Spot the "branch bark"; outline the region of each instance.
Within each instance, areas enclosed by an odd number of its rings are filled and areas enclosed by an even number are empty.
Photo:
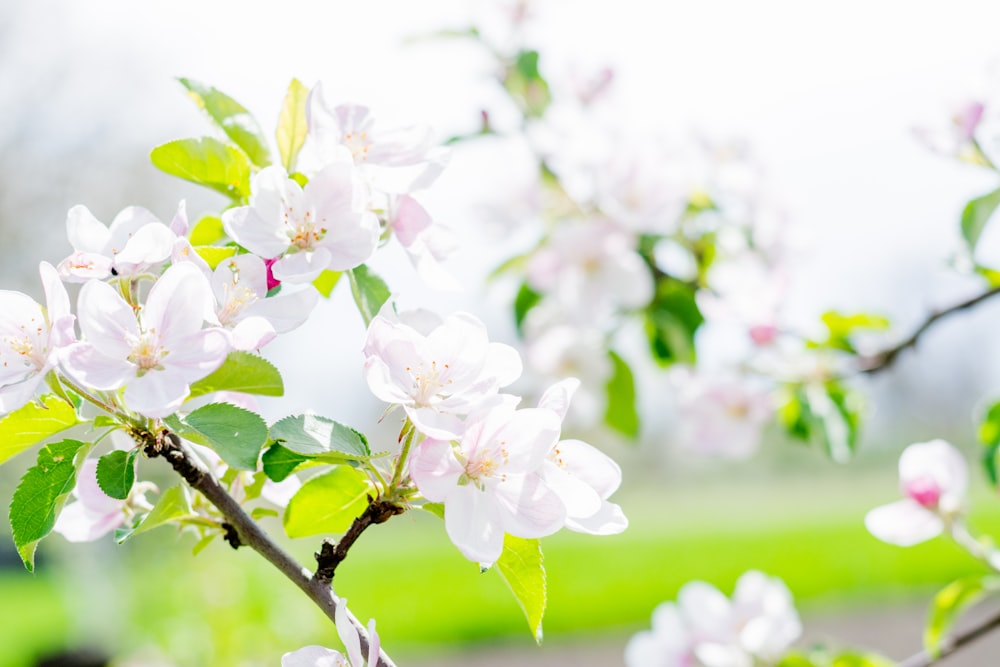
[[[859,357],[860,371],[864,373],[875,373],[885,369],[892,365],[903,351],[916,346],[920,338],[938,321],[955,313],[972,308],[995,295],[1000,294],[1000,285],[978,295],[947,308],[933,312],[909,337],[896,345],[874,354],[863,357]]]
[[[227,541],[235,547],[243,545],[248,546],[262,556],[303,592],[334,622],[337,602],[329,580],[315,577],[271,539],[269,535],[250,517],[208,470],[189,454],[175,434],[165,430],[158,435],[146,434],[143,450],[149,458],[163,457],[188,484],[203,495],[221,512],[229,526],[227,530]],[[369,637],[363,625],[348,610],[348,616],[359,634],[363,653],[368,653]],[[393,661],[381,650],[377,667],[395,667]]]
[[[317,562],[317,569],[312,578],[316,581],[323,582],[327,587],[331,584],[337,568],[346,557],[349,550],[364,531],[372,525],[383,523],[393,516],[403,513],[405,508],[384,500],[377,500],[369,496],[369,505],[363,513],[353,521],[352,525],[340,540],[335,543],[328,541],[324,541],[320,552],[315,554]]]
[[[1000,613],[988,618],[979,625],[964,632],[957,634],[943,645],[938,656],[934,657],[926,651],[922,651],[907,658],[897,663],[897,667],[928,667],[945,658],[992,631],[1000,626]]]

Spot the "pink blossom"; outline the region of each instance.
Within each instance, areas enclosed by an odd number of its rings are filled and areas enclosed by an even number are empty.
[[[81,465],[73,492],[74,501],[64,506],[53,528],[57,532],[70,542],[85,542],[94,541],[122,526],[132,515],[135,508],[146,510],[153,509],[145,500],[145,491],[156,490],[155,485],[145,482],[135,483],[128,499],[120,500],[109,497],[99,487],[96,475],[98,459],[88,458]]]
[[[408,254],[418,273],[427,284],[435,288],[453,290],[459,287],[457,280],[441,266],[441,262],[449,256],[458,246],[453,231],[439,225],[435,225],[427,212],[419,202],[409,195],[400,195],[394,199],[390,225],[395,235]]]

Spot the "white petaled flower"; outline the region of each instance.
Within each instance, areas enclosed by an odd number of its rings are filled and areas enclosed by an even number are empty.
[[[249,205],[230,209],[223,213],[222,221],[227,234],[239,244],[264,259],[280,258],[271,267],[276,280],[292,283],[309,283],[325,270],[343,271],[357,267],[371,257],[377,246],[380,225],[375,215],[367,210],[367,191],[351,163],[337,162],[322,168],[303,188],[279,166],[264,167],[252,180]]]
[[[229,350],[229,337],[223,330],[216,328],[203,329],[202,325],[212,313],[212,299],[207,279],[193,264],[183,263],[170,267],[151,288],[145,304],[138,315],[114,288],[104,282],[92,281],[84,285],[79,295],[78,314],[84,341],[67,347],[62,354],[62,365],[67,374],[86,387],[101,391],[115,390],[125,387],[124,400],[128,408],[149,417],[164,417],[177,410],[189,394],[189,384],[213,372],[224,360]]]
[[[899,461],[900,487],[905,499],[870,510],[865,518],[865,526],[877,539],[900,546],[911,546],[935,537],[944,530],[944,517],[953,517],[962,511],[968,484],[967,464],[957,449],[945,441],[938,439],[933,441],[912,444],[903,451]]]
[[[309,132],[305,153],[312,152],[320,165],[348,158],[361,169],[366,179],[376,191],[395,194],[408,193],[429,187],[447,165],[449,154],[444,148],[431,146],[429,128],[414,126],[388,131],[376,131],[373,118],[367,107],[350,104],[334,106],[325,100],[321,82],[317,83],[310,92],[307,107]]]
[[[376,667],[380,656],[380,641],[375,628],[375,620],[371,619],[368,626],[369,640],[369,649],[366,661],[362,653],[358,632],[351,623],[346,612],[346,599],[340,599],[335,615],[335,626],[347,652],[347,657],[337,651],[319,646],[308,646],[293,652],[282,655],[281,667],[366,667]]]
[[[523,538],[535,538],[553,534],[566,523],[566,509],[558,495],[548,487],[540,473],[543,463],[559,437],[559,418],[549,409],[514,410],[505,405],[472,415],[458,444],[441,440],[425,439],[414,449],[409,462],[410,475],[425,498],[445,505],[445,528],[451,540],[468,559],[482,563],[492,564],[501,556],[505,532]]]
[[[626,645],[625,654],[625,667],[692,667],[696,664],[690,635],[676,604],[669,602],[659,605],[653,612],[651,630],[642,631],[633,636]]]
[[[68,295],[54,267],[43,261],[39,268],[46,297],[46,309],[26,295],[19,292],[0,290],[0,415],[15,410],[31,399],[47,372],[57,364],[58,350],[72,342],[74,317],[71,313]]]
[[[124,500],[114,499],[104,493],[99,487],[96,474],[98,459],[88,458],[81,465],[72,494],[75,500],[64,506],[53,528],[57,532],[70,542],[87,542],[94,541],[123,525],[134,514],[134,509],[151,510],[152,506],[147,502],[144,495],[146,491],[156,491],[156,486],[146,481],[134,484],[128,498]]]
[[[457,313],[443,319],[427,311],[413,311],[394,316],[391,306],[386,306],[370,323],[364,348],[366,380],[373,395],[388,403],[401,405],[419,430],[430,437],[448,440],[457,437],[463,430],[461,417],[468,414],[496,395],[499,389],[520,377],[522,366],[518,353],[508,345],[490,342],[484,324],[468,313]]]
[[[542,469],[542,475],[547,485],[560,497],[566,508],[566,527],[574,531],[598,535],[607,535],[620,533],[628,527],[628,520],[618,505],[607,500],[620,486],[622,477],[621,470],[617,463],[605,454],[587,443],[574,439],[559,440],[549,452]],[[562,421],[565,417],[574,394],[580,383],[573,377],[550,387],[539,401],[539,408],[550,410]]]
[[[119,277],[130,278],[159,269],[170,257],[177,235],[145,208],[134,206],[123,209],[108,227],[97,220],[86,206],[78,205],[69,210],[67,217],[67,233],[74,252],[57,266],[61,277],[70,282],[84,282],[91,279],[101,280],[113,275]],[[181,224],[176,221],[184,216],[182,201],[174,226]]]

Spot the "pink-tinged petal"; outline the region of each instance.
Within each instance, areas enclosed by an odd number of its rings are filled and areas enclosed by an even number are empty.
[[[584,517],[568,517],[566,521],[566,527],[576,532],[600,536],[618,534],[627,529],[629,522],[621,508],[616,504],[605,500],[598,511],[592,515]]]
[[[268,320],[276,332],[285,333],[293,330],[304,323],[318,302],[319,296],[318,292],[310,287],[293,292],[284,290],[276,296],[265,298],[252,304],[247,310],[248,314],[262,317]]]
[[[61,262],[57,269],[62,279],[68,282],[81,283],[93,279],[102,280],[111,275],[112,260],[102,254],[83,252],[75,252]]]
[[[589,444],[575,439],[561,440],[557,445],[558,452],[556,456],[557,462],[563,470],[584,482],[594,489],[604,500],[617,490],[621,483],[622,475],[620,467],[613,459]]]
[[[566,507],[566,514],[570,517],[590,517],[599,511],[603,503],[601,496],[590,486],[583,481],[568,473],[551,460],[544,463],[543,472],[545,483],[560,499]]]
[[[103,515],[96,514],[86,509],[82,502],[73,502],[64,506],[52,530],[61,534],[67,540],[75,543],[95,541],[122,525],[126,517],[125,513],[120,509],[116,512]]]
[[[179,409],[189,394],[189,383],[180,372],[170,369],[148,371],[143,375],[130,381],[124,392],[124,401],[128,408],[145,416],[153,418],[167,417]]]
[[[31,375],[17,382],[6,384],[0,388],[0,415],[11,412],[25,405],[36,393],[41,383],[44,373],[40,372]]]
[[[192,263],[181,263],[170,267],[157,281],[151,289],[141,315],[144,329],[149,332],[156,332],[160,342],[166,349],[173,351],[180,341],[200,330],[204,322],[215,312],[209,282],[205,275]]]
[[[225,303],[225,292],[235,286],[249,291],[252,296],[261,299],[265,298],[268,291],[267,282],[267,270],[264,260],[252,254],[245,254],[235,256],[220,263],[213,273],[211,281],[213,293],[220,304]]]
[[[261,490],[261,497],[265,500],[283,509],[303,485],[297,476],[292,475],[279,482],[274,482],[270,480],[266,480]]]
[[[316,223],[323,227],[329,228],[338,217],[346,213],[359,212],[364,206],[365,194],[355,169],[350,163],[334,163],[325,167],[311,178],[304,190],[304,202],[306,207],[315,211]]]
[[[67,292],[55,268],[47,262],[42,261],[39,266],[39,270],[46,298],[46,309],[49,322],[53,323],[65,317],[72,317],[70,300]]]
[[[415,408],[409,405],[403,405],[404,409],[418,431],[428,437],[446,440],[458,439],[466,429],[461,419],[451,414],[441,413],[429,408]]]
[[[732,606],[729,600],[715,587],[700,581],[686,583],[679,591],[677,598],[679,608],[693,634],[703,641],[715,640],[724,642],[729,639],[732,619]]]
[[[106,514],[121,511],[124,501],[111,498],[102,491],[97,480],[97,472],[98,460],[94,458],[87,458],[81,465],[77,476],[76,483],[73,493],[88,510],[96,514]],[[130,450],[135,444],[131,443]]]
[[[135,231],[122,248],[114,257],[114,264],[119,276],[125,277],[137,275],[149,271],[151,267],[157,266],[170,258],[177,237],[167,226],[159,222],[154,222],[143,226]]]
[[[907,498],[896,502],[878,507],[868,512],[865,517],[865,526],[872,535],[885,542],[899,546],[912,546],[930,539],[940,534],[943,529],[943,522],[937,515],[923,507],[912,499]]]
[[[275,257],[283,254],[289,246],[289,238],[285,232],[282,222],[284,218],[266,219],[251,205],[229,209],[222,214],[223,226],[228,236],[245,248],[262,257]]]
[[[538,403],[539,408],[551,410],[556,413],[560,420],[564,420],[569,409],[573,396],[580,385],[580,381],[575,378],[567,378],[549,387],[543,394]]]
[[[493,440],[510,443],[505,452],[507,456],[506,469],[511,472],[531,472],[539,470],[550,451],[558,440],[560,432],[560,423],[554,412],[533,408],[529,408],[516,411],[493,435]]]
[[[172,348],[164,359],[162,364],[167,368],[177,372],[189,382],[193,382],[207,375],[215,370],[222,364],[230,350],[230,338],[222,329],[204,329],[177,341],[176,347]]]
[[[357,630],[350,621],[346,610],[347,600],[341,597],[335,613],[335,624],[340,638],[345,647],[350,663],[354,667],[362,667],[363,663],[362,657],[360,640]]]
[[[456,487],[464,470],[455,457],[450,443],[438,440],[426,439],[412,450],[409,461],[409,470],[412,478],[423,496],[433,502],[443,502]]]
[[[513,347],[500,343],[490,343],[489,351],[483,371],[483,375],[494,378],[499,387],[507,386],[521,376],[523,370],[521,356]]]
[[[143,227],[155,223],[162,224],[156,216],[146,208],[138,206],[129,206],[119,212],[115,217],[110,225],[111,243],[119,244],[119,247],[105,248],[113,254],[121,251],[130,237],[138,230]]]
[[[272,265],[272,273],[277,280],[293,284],[300,284],[312,282],[325,270],[331,267],[331,254],[327,248],[320,247],[312,251],[302,251],[283,256]]]
[[[135,377],[137,367],[119,356],[112,357],[103,353],[90,343],[76,343],[65,348],[60,356],[62,367],[73,379],[86,387],[102,391],[118,389]]]
[[[392,404],[403,404],[412,402],[412,398],[405,390],[393,375],[395,367],[391,367],[377,357],[369,357],[365,362],[365,377],[371,392],[382,401]]]
[[[259,350],[275,338],[277,334],[270,322],[262,317],[247,317],[239,322],[231,331],[231,341],[233,349],[243,351],[252,351]]]
[[[104,282],[92,281],[87,283],[81,288],[78,300],[78,317],[83,337],[100,352],[110,357],[125,359],[131,353],[132,347],[130,342],[139,338],[139,328],[134,311],[114,288]]]
[[[566,522],[566,508],[559,496],[548,487],[537,474],[508,476],[507,480],[497,485],[496,499],[503,528],[506,532],[519,537],[530,538],[543,537],[556,533]]]
[[[189,220],[187,215],[186,204],[186,200],[180,200],[177,210],[169,226],[170,230],[178,237],[182,237],[186,236],[190,228]]]
[[[184,237],[176,237],[171,253],[171,263],[175,264],[182,263],[190,263],[196,266],[207,276],[211,275],[212,271],[207,263],[195,250],[188,239]]]
[[[403,246],[408,248],[417,238],[423,232],[432,224],[431,217],[419,202],[410,196],[404,195],[397,198],[394,218],[392,224],[392,229]]]
[[[95,218],[86,206],[78,205],[69,210],[66,223],[68,239],[75,251],[102,255],[106,245],[112,236],[109,229]]]
[[[319,248],[326,250],[331,254],[327,268],[336,271],[343,271],[352,269],[369,260],[377,248],[379,233],[379,223],[375,214],[367,212],[345,212],[338,214],[336,219],[330,221],[327,235],[318,242]]]
[[[968,483],[968,469],[964,458],[956,448],[944,440],[937,439],[928,442],[912,444],[905,449],[899,459],[899,475],[903,492],[907,493],[912,483],[921,481],[930,482],[937,486],[942,502],[950,506],[941,508],[951,511],[958,508],[967,493]]]
[[[381,654],[380,647],[380,640],[376,630],[376,623],[374,618],[369,620],[368,628],[369,638],[368,667],[376,667]]]
[[[302,648],[296,651],[284,654],[281,659],[281,667],[346,667],[346,658],[337,651],[323,647],[314,645]]]
[[[479,563],[493,563],[500,558],[503,547],[504,533],[501,527],[499,512],[492,497],[481,491],[472,484],[453,488],[445,506],[445,526],[450,539],[466,558]]]

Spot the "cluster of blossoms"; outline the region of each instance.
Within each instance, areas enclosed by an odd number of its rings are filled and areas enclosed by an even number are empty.
[[[654,610],[651,630],[640,632],[631,639],[626,648],[625,661],[627,667],[741,667],[776,663],[801,634],[802,626],[788,590],[781,580],[756,571],[749,571],[739,578],[731,601],[709,583],[695,581],[684,585],[678,593],[677,602],[665,602]]]
[[[405,411],[407,420],[404,430],[407,443],[412,443],[407,464],[410,477],[424,499],[444,505],[446,531],[452,541],[468,559],[489,565],[497,561],[503,549],[505,533],[526,539],[547,536],[563,528],[600,535],[622,532],[628,523],[620,508],[607,500],[621,482],[621,470],[613,460],[583,441],[561,438],[562,423],[579,382],[573,378],[549,387],[535,408],[519,408],[520,397],[499,392],[522,374],[520,355],[510,346],[489,341],[484,325],[472,316],[461,312],[442,319],[423,310],[396,314],[388,305],[370,324],[364,350],[366,375],[370,389],[378,398]]]

